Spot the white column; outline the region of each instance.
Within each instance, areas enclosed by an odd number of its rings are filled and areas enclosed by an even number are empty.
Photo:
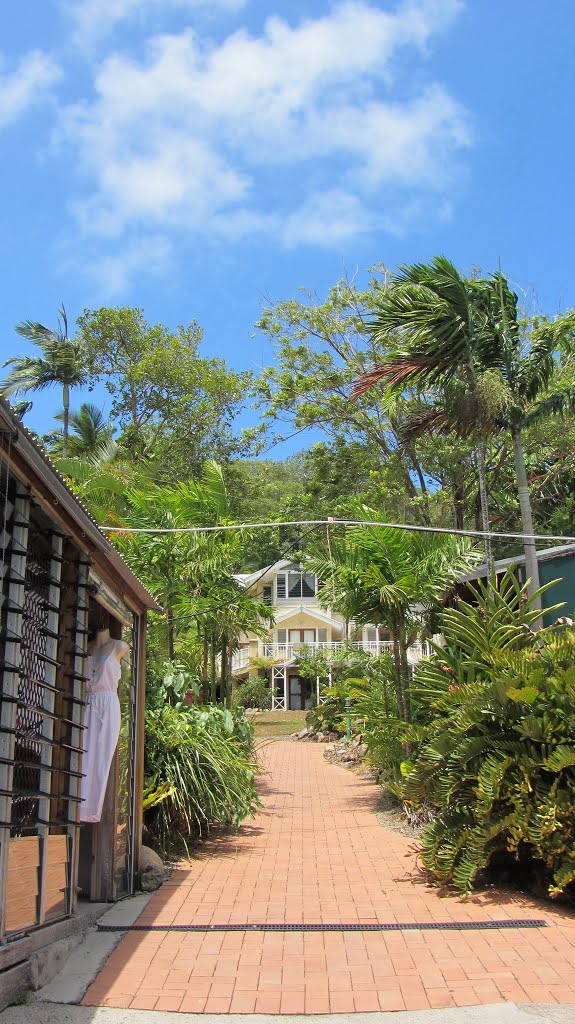
[[[274,676],[274,668],[270,669],[269,680],[271,688],[271,692],[272,696],[271,707],[274,711],[276,704],[276,693],[275,695],[276,682]]]
[[[284,666],[283,671],[283,677],[284,699],[284,710],[288,711],[289,707],[288,682],[287,673],[287,666]]]
[[[316,698],[318,705],[320,701],[320,677],[316,675]]]

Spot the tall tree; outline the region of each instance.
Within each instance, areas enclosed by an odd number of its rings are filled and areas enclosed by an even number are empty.
[[[380,469],[393,470],[405,497],[403,504],[417,521],[428,521],[426,481],[415,447],[405,450],[397,437],[394,420],[396,402],[394,398],[384,398],[384,388],[378,388],[355,403],[349,402],[349,390],[354,381],[373,364],[379,362],[390,353],[388,338],[378,339],[368,328],[374,314],[377,290],[375,281],[369,289],[361,290],[352,283],[343,280],[333,287],[323,302],[308,293],[301,302],[297,300],[277,302],[264,311],[256,326],[270,339],[277,351],[276,365],[265,369],[253,387],[260,408],[264,409],[262,433],[271,426],[275,439],[311,428],[321,432],[342,449],[348,445],[364,444],[377,454]]]
[[[147,322],[141,309],[127,307],[103,308],[85,311],[78,321],[78,331],[86,350],[91,374],[103,380],[112,400],[111,416],[120,428],[133,458],[144,455],[153,460],[157,480],[169,483],[197,475],[207,458],[223,460],[238,449],[238,442],[233,433],[233,420],[245,399],[249,375],[235,373],[221,360],[202,357],[199,349],[203,332],[196,322],[172,330],[161,323],[151,324]]]
[[[376,337],[395,338],[397,350],[359,379],[355,394],[361,395],[372,386],[385,382],[388,389],[401,391],[410,384],[435,387],[452,398],[452,406],[431,411],[427,422],[430,430],[439,420],[444,428],[458,430],[467,421],[468,431],[477,437],[485,531],[489,532],[485,470],[485,436],[490,432],[506,430],[511,434],[526,561],[530,595],[539,587],[537,554],[522,441],[523,427],[536,418],[568,412],[575,407],[575,388],[558,375],[557,351],[562,346],[569,351],[575,327],[575,315],[569,313],[551,322],[542,318],[526,323],[521,317],[517,297],[500,272],[487,279],[463,278],[451,262],[440,256],[428,263],[401,267],[398,275],[380,295],[371,329]]]
[[[6,396],[26,394],[31,391],[39,391],[58,384],[62,388],[63,428],[63,439],[62,454],[66,458],[68,445],[70,398],[70,390],[87,382],[86,354],[80,340],[68,338],[68,323],[65,309],[61,304],[57,328],[50,328],[31,320],[23,321],[16,326],[17,333],[37,346],[42,354],[34,357],[11,357],[2,366],[13,368],[0,384],[0,392]]]
[[[378,294],[374,316],[370,329],[377,341],[391,349],[399,344],[401,348],[362,376],[354,389],[355,398],[360,398],[373,386],[385,381],[390,392],[402,392],[408,383],[423,388],[453,386],[459,391],[466,388],[466,401],[453,417],[453,424],[458,423],[462,432],[474,433],[477,448],[479,484],[486,559],[489,567],[492,561],[486,475],[486,437],[492,418],[492,410],[487,408],[479,368],[493,365],[494,340],[489,330],[489,314],[492,288],[487,280],[463,278],[446,257],[437,257],[429,263],[403,266]]]

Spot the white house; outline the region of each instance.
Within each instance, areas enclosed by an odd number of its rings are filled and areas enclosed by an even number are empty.
[[[351,644],[355,648],[377,655],[393,648],[391,636],[386,628],[373,625],[357,627],[329,608],[320,607],[317,597],[317,578],[297,563],[281,560],[272,565],[252,573],[235,575],[238,582],[266,604],[274,609],[275,620],[268,637],[263,641],[248,633],[241,638],[239,649],[233,656],[232,673],[240,680],[256,670],[266,675],[272,692],[272,707],[284,710],[306,710],[312,706],[312,682],[299,676],[297,668],[297,653],[303,647],[334,653]],[[424,652],[419,644],[410,648],[410,658],[415,663]],[[319,679],[314,688],[319,700]]]

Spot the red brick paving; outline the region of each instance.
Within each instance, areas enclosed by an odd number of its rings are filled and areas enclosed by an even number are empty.
[[[418,1009],[503,1002],[575,1003],[575,916],[513,893],[484,894],[464,902],[428,886],[418,869],[416,843],[383,829],[372,814],[380,794],[378,787],[342,768],[325,763],[322,746],[287,741],[270,744],[261,751],[268,774],[262,781],[263,810],[237,835],[210,841],[196,859],[179,867],[150,902],[138,922],[154,924],[297,923],[390,923],[504,920],[510,918],[544,918],[550,927],[534,930],[360,932],[200,933],[171,932],[127,933],[87,992],[83,1004],[212,1013],[310,1013]]]

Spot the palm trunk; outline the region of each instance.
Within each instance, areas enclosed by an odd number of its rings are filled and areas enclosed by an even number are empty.
[[[62,448],[63,458],[67,458],[69,426],[69,385],[64,383],[62,392],[63,408],[63,444]]]
[[[407,631],[405,627],[405,623],[401,622],[399,633],[400,663],[402,684],[403,706],[403,714],[405,721],[410,722],[412,718],[411,709],[411,702],[409,689],[410,681],[410,673],[409,664],[407,656],[408,645],[407,636]]]
[[[482,523],[482,528],[484,535],[484,546],[487,570],[487,578],[490,579],[493,571],[494,565],[490,533],[490,528],[487,491],[487,477],[485,453],[485,441],[480,437],[477,449],[478,463],[479,489]]]
[[[400,643],[397,629],[393,629],[393,653],[395,673],[397,711],[397,718],[404,719],[404,709],[403,690]]]
[[[520,508],[523,534],[533,537],[534,532],[530,499],[526,469],[523,451],[521,428],[517,425],[512,425],[512,434],[514,458],[517,488]],[[527,591],[530,597],[537,591],[540,585],[536,543],[534,539],[524,539],[525,567],[528,584]],[[539,596],[534,603],[534,607],[541,609],[541,600]],[[535,624],[535,628],[541,628],[543,620],[538,620]]]
[[[483,531],[484,535],[484,547],[486,560],[487,578],[491,577],[493,566],[493,561],[490,532],[487,487],[487,477],[485,453],[485,440],[483,435],[484,425],[479,420],[477,424],[478,438],[477,450],[479,477],[479,490]],[[476,372],[472,356],[470,355],[466,366],[468,383],[477,406],[478,385]]]
[[[175,641],[173,617],[173,611],[168,607],[166,610],[167,630],[168,648],[168,657],[170,661],[175,661]]]
[[[203,656],[202,679],[202,699],[203,703],[207,703],[209,696],[209,640],[207,631],[204,631],[203,638]]]
[[[216,638],[214,634],[211,635],[211,664],[210,668],[211,672],[211,703],[215,704],[217,700],[217,680],[216,671],[217,649]]]
[[[227,703],[227,675],[228,653],[228,643],[227,636],[224,632],[222,639],[221,652],[221,667],[220,690],[220,701],[223,705]]]

